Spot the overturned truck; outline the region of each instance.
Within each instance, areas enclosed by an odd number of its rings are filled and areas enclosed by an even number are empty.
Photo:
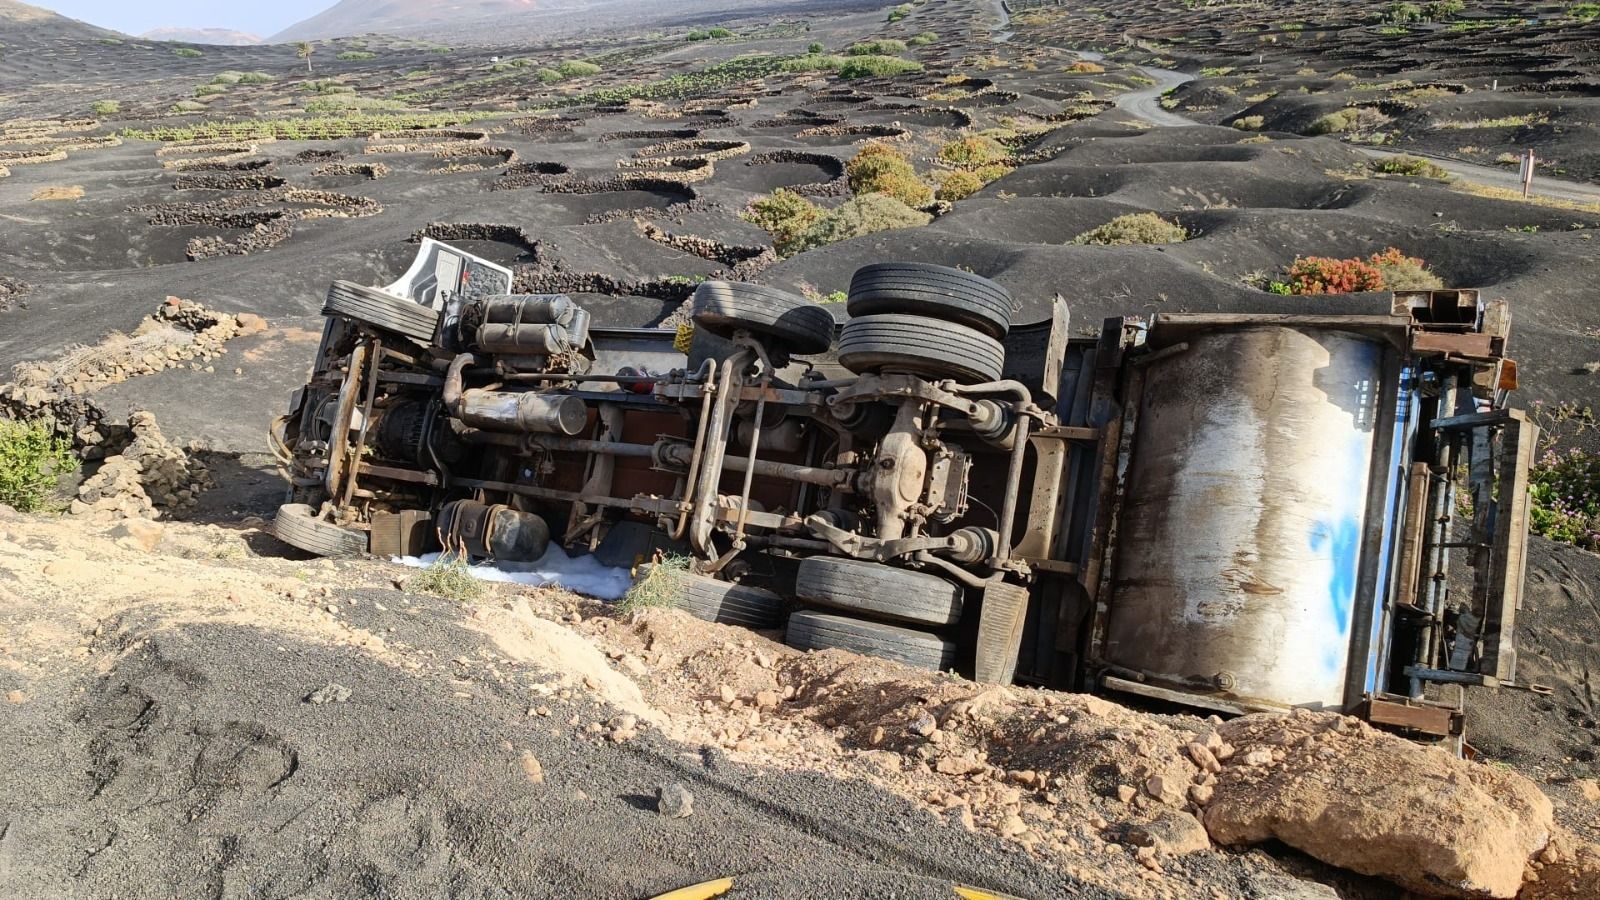
[[[1358,313],[1183,314],[1106,320],[1095,338],[1072,337],[1067,304],[1057,297],[1044,321],[1014,326],[1008,291],[966,271],[913,263],[872,264],[854,273],[842,328],[830,308],[756,284],[703,282],[679,330],[603,328],[566,295],[512,295],[509,270],[429,240],[408,273],[386,289],[335,282],[312,374],[272,433],[290,489],[274,528],[284,541],[319,555],[415,555],[438,549],[511,564],[536,561],[554,544],[622,566],[684,556],[682,607],[706,619],[782,632],[799,649],[839,647],[992,681],[1128,693],[1226,713],[1301,707],[1336,709],[1421,735],[1460,737],[1464,686],[1515,686],[1514,628],[1523,575],[1528,468],[1537,428],[1505,403],[1517,370],[1505,354],[1509,314],[1467,290],[1396,293],[1381,309]]]

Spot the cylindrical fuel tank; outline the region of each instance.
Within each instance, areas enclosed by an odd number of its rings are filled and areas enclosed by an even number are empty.
[[[1144,673],[1150,683],[1270,707],[1341,707],[1349,655],[1374,437],[1374,413],[1385,348],[1376,340],[1352,332],[1253,325],[1186,336],[1189,348],[1150,362],[1145,376],[1120,519],[1104,655],[1114,665]]]
[[[588,408],[581,398],[569,394],[528,392],[510,392],[473,389],[462,392],[459,413],[460,420],[470,426],[492,430],[531,432],[572,436],[580,432],[587,421]]]

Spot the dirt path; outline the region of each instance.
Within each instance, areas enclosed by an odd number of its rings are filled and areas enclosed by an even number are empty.
[[[1119,95],[1115,101],[1117,107],[1153,124],[1164,127],[1192,127],[1206,124],[1160,107],[1160,99],[1167,91],[1197,79],[1193,75],[1175,70],[1138,65],[1140,73],[1156,81],[1154,85]],[[1410,150],[1402,152],[1350,145],[1368,157],[1377,159],[1401,156],[1425,156],[1452,175],[1479,184],[1501,189],[1520,191],[1522,182],[1518,173],[1497,168],[1464,162],[1447,157]],[[1532,194],[1539,197],[1572,202],[1600,202],[1600,186],[1556,179],[1541,176],[1534,180]],[[1091,61],[1104,60],[1104,54],[1081,51],[1078,56]]]

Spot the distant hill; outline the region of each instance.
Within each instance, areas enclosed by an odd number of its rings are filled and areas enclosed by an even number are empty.
[[[271,43],[313,40],[371,34],[383,34],[448,42],[503,44],[509,41],[528,41],[618,27],[653,28],[723,23],[754,16],[831,14],[882,7],[885,0],[459,0],[440,4],[430,0],[341,0],[336,5],[267,39]]]
[[[201,28],[165,27],[151,30],[139,35],[143,39],[157,41],[170,41],[200,44],[235,46],[248,46],[262,43],[263,39],[259,36],[239,31],[221,28]]]
[[[124,36],[116,32],[62,16],[49,10],[12,0],[0,0],[0,37],[7,43],[22,43],[35,40],[112,38]]]
[[[331,38],[370,33],[414,33],[435,26],[453,26],[464,23],[517,15],[538,9],[582,6],[562,0],[464,0],[443,5],[430,0],[341,0],[335,5],[268,38],[273,43]]]

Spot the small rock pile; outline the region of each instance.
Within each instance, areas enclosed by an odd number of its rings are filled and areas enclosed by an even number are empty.
[[[30,290],[30,286],[20,280],[0,275],[0,312],[10,309],[22,296]]]
[[[51,395],[79,395],[138,376],[151,374],[186,365],[200,371],[228,351],[224,345],[231,339],[264,331],[268,326],[264,318],[248,312],[236,315],[211,310],[199,303],[171,296],[130,335],[112,334],[95,346],[72,351],[55,361],[23,364],[14,371],[15,380],[0,390],[0,398],[41,412],[50,405]]]
[[[151,413],[139,410],[128,419],[133,438],[121,452],[107,457],[99,469],[80,486],[77,498],[70,504],[71,515],[100,519],[181,517],[196,508],[198,494],[212,486],[212,478],[204,464],[165,438]]]
[[[129,427],[100,407],[90,396],[101,388],[133,378],[185,366],[197,371],[214,371],[213,362],[227,352],[226,342],[237,337],[259,333],[267,329],[266,319],[251,313],[232,314],[215,311],[193,301],[170,297],[130,335],[115,332],[94,346],[75,349],[54,360],[21,364],[14,369],[14,381],[0,386],[0,411],[23,420],[49,419],[55,421],[62,436],[70,436],[79,455],[88,462],[117,454],[133,437]]]

